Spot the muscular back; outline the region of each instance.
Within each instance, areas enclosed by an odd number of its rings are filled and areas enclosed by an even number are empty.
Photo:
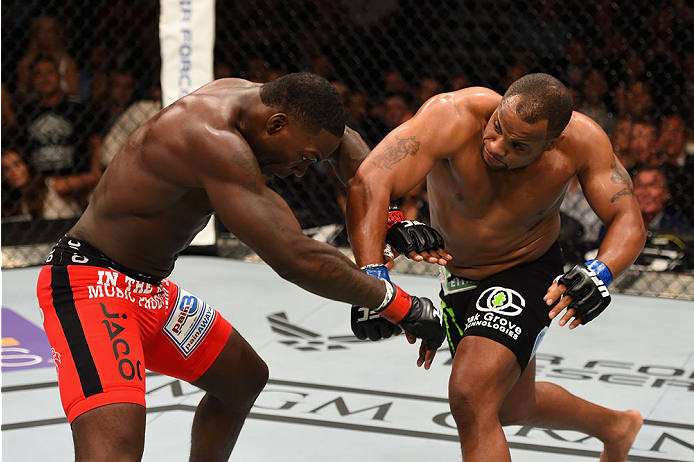
[[[120,150],[106,170],[85,213],[68,235],[87,240],[113,259],[134,269],[157,275],[165,275],[169,273],[178,254],[207,223],[213,211],[212,205],[200,180],[201,163],[216,163],[215,156],[230,157],[235,154],[225,148],[223,141],[216,150],[210,148],[210,138],[234,138],[243,144],[243,139],[235,127],[239,109],[239,95],[258,86],[242,80],[226,79],[205,86],[196,92],[166,108],[138,129]]]

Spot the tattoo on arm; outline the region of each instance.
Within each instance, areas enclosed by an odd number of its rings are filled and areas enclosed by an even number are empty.
[[[370,161],[380,168],[391,170],[395,164],[407,157],[408,155],[413,156],[418,152],[421,142],[416,140],[415,135],[401,140],[396,134],[395,138],[398,143],[394,145],[391,143],[387,145],[377,154],[376,153]]]
[[[611,165],[612,171],[611,181],[615,184],[620,184],[625,186],[619,191],[611,198],[611,202],[617,201],[621,196],[632,195],[634,194],[633,184],[629,175],[627,171],[622,167],[616,164]]]

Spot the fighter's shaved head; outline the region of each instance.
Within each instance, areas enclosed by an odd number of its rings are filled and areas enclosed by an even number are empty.
[[[548,120],[547,134],[549,139],[557,137],[564,129],[569,122],[573,109],[573,99],[568,89],[557,79],[547,74],[539,73],[526,75],[515,81],[508,89],[504,95],[501,104],[506,104],[512,101],[516,103],[516,112],[526,123],[533,124],[543,120]]]

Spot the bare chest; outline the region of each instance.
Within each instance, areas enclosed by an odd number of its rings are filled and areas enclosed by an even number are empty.
[[[427,178],[427,187],[432,207],[454,214],[461,219],[470,221],[483,220],[490,226],[504,226],[504,223],[532,223],[558,209],[572,174],[566,167],[548,162],[520,169],[503,172],[493,172],[482,163],[469,156],[465,161],[453,161],[446,159],[439,162]]]

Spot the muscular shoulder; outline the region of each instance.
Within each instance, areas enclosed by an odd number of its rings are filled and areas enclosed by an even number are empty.
[[[487,88],[481,87],[470,87],[461,90],[439,94],[431,98],[420,108],[420,112],[424,112],[428,114],[437,114],[442,118],[447,118],[452,116],[455,118],[461,117],[488,118],[496,108],[501,99],[501,95]]]
[[[201,184],[203,179],[212,177],[234,181],[249,176],[259,176],[259,168],[252,150],[235,126],[237,110],[229,101],[218,101],[217,105],[207,99],[215,100],[214,96],[197,94],[186,97],[160,112],[134,135],[139,139],[141,161],[157,170],[166,169],[165,175],[175,182],[192,186]]]
[[[575,161],[578,168],[584,167],[595,161],[602,160],[611,160],[613,153],[612,146],[608,136],[600,126],[589,117],[578,112],[573,112],[571,119],[563,134],[565,138],[559,147]]]
[[[480,87],[473,87],[451,92],[439,94],[429,99],[419,110],[411,122],[419,128],[432,133],[438,142],[446,144],[454,151],[471,136],[475,136],[486,124],[501,98],[498,94],[488,89]]]
[[[482,87],[469,87],[455,92],[458,107],[468,112],[473,116],[477,118],[482,118],[486,122],[497,107],[501,100],[502,96],[490,89]]]

